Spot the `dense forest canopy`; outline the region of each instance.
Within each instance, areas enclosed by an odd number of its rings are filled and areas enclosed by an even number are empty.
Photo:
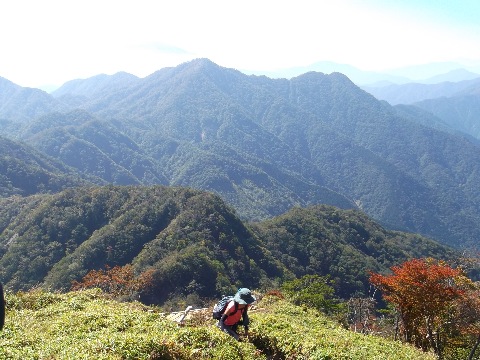
[[[59,176],[72,185],[72,173],[91,184],[185,186],[214,192],[235,209],[242,220],[257,221],[280,215],[294,207],[326,204],[344,208],[359,208],[387,228],[418,233],[458,248],[474,246],[480,234],[479,188],[480,184],[480,154],[478,141],[457,131],[461,128],[474,130],[470,124],[455,126],[447,117],[450,112],[437,106],[439,118],[428,111],[395,108],[374,98],[341,74],[307,73],[292,79],[272,79],[262,76],[247,76],[235,70],[221,67],[206,59],[199,59],[171,68],[162,69],[142,79],[123,73],[69,82],[51,95],[36,89],[23,88],[0,78],[4,91],[0,100],[0,134],[12,140],[24,142],[49,158],[64,167],[61,175],[49,167],[48,174],[37,177],[27,185],[7,176],[0,178],[3,196],[57,191],[66,187],[57,182]],[[38,162],[28,162],[23,154],[11,154],[6,150],[9,169],[21,168],[27,162],[30,169],[20,169],[28,176],[47,171]],[[469,88],[467,96],[475,96],[476,90]]]
[[[266,289],[306,274],[331,275],[338,296],[344,297],[368,291],[368,270],[386,271],[390,266],[414,257],[455,258],[455,251],[418,235],[388,231],[361,212],[320,205],[304,209],[296,208],[281,216],[263,222],[251,223],[241,221],[235,211],[218,196],[211,193],[180,187],[150,186],[107,186],[103,187],[79,187],[65,190],[58,193],[0,199],[0,277],[9,289],[25,290],[40,284],[52,289],[69,289],[74,281],[79,281],[90,271],[131,264],[137,276],[149,270],[153,275],[153,285],[142,295],[145,302],[161,303],[174,298],[190,296],[192,300],[220,296],[246,284],[253,288]]]

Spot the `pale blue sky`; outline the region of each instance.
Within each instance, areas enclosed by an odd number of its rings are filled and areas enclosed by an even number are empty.
[[[194,58],[207,57],[219,65],[249,72],[270,71],[299,66],[306,66],[319,61],[330,61],[352,65],[361,69],[378,71],[419,64],[450,61],[459,63],[480,72],[480,0],[301,0],[291,1],[255,0],[232,1],[222,0],[177,0],[173,1],[145,0],[126,1],[122,0],[16,0],[0,2],[0,75],[22,86],[39,87],[52,84],[60,85],[69,80],[124,71],[143,77],[166,66],[174,66]]]
[[[364,0],[363,3],[380,8],[403,11],[414,13],[442,24],[450,24],[454,26],[471,26],[476,27],[478,32],[480,8],[480,1],[476,0],[458,0],[456,1],[448,0]]]

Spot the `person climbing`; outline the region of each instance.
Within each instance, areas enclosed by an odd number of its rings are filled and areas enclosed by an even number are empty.
[[[249,322],[248,311],[247,311],[251,304],[256,301],[256,299],[248,288],[240,288],[232,299],[228,304],[217,325],[220,329],[236,339],[239,340],[239,335],[237,331],[239,325],[243,325],[245,329],[245,336],[248,336]]]

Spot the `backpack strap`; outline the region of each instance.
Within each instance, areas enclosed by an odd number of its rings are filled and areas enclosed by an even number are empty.
[[[244,317],[247,316],[247,314],[248,306],[245,306],[242,310],[241,308],[242,314],[242,318],[246,318]],[[238,306],[240,305],[236,302],[234,302],[235,307],[235,311],[231,314],[229,315],[234,315],[238,310],[239,312]]]
[[[229,314],[224,313],[227,317],[231,315],[234,315],[238,310],[238,306],[239,304],[233,300],[231,301],[234,301],[234,307],[235,311],[233,313]]]

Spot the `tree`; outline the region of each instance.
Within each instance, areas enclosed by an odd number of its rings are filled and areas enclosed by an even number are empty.
[[[347,320],[353,331],[355,332],[359,331],[364,334],[371,333],[372,330],[371,325],[374,321],[374,317],[375,301],[373,297],[351,297],[347,302]]]
[[[461,333],[466,335],[474,339],[472,343],[473,343],[468,359],[473,359],[476,351],[480,343],[480,285],[476,283],[476,288],[471,291],[468,291],[462,299],[458,303],[458,314],[459,326]]]
[[[331,281],[328,277],[324,277],[317,275],[306,275],[298,279],[286,282],[282,285],[282,289],[289,299],[291,299],[294,304],[299,305],[305,305],[326,312],[330,312],[336,308],[334,298],[333,300],[334,288],[330,285]]]
[[[459,329],[462,335],[464,335],[468,338],[468,342],[471,347],[468,359],[469,360],[473,359],[477,350],[480,345],[480,282],[477,281],[474,288],[467,292],[465,296],[458,303],[458,311]],[[465,272],[469,274],[470,278],[478,280],[480,277],[480,253],[478,249],[472,248],[468,248],[463,251],[462,255],[459,259],[459,265]]]
[[[381,290],[384,298],[395,306],[400,315],[403,326],[402,330],[405,340],[425,350],[433,349],[437,356],[441,359],[448,335],[455,321],[457,301],[464,297],[473,284],[463,273],[461,269],[455,269],[443,262],[439,262],[432,259],[413,259],[402,264],[391,268],[393,275],[383,275],[375,273],[370,273],[370,282]]]
[[[72,290],[79,290],[89,288],[99,288],[108,293],[116,297],[124,296],[128,296],[132,297],[135,294],[150,287],[153,279],[153,271],[148,271],[143,273],[139,276],[135,277],[132,265],[128,264],[124,266],[116,266],[112,268],[106,265],[105,270],[92,270],[84,276],[81,282],[74,281],[72,284]]]

